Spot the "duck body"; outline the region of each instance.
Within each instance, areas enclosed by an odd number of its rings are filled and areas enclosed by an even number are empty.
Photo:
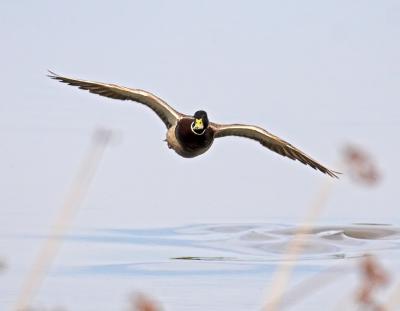
[[[198,134],[192,130],[192,125],[195,119],[192,118],[185,117],[181,119],[177,123],[168,129],[167,134],[167,139],[168,147],[174,150],[178,154],[183,157],[188,158],[192,158],[200,155],[206,152],[211,146],[213,142],[214,138],[214,131],[212,127],[208,127],[200,134]]]

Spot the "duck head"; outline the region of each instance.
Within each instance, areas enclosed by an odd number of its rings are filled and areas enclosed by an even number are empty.
[[[208,119],[207,114],[205,111],[199,110],[201,111],[196,111],[194,115],[194,120],[191,125],[191,131],[197,135],[202,135],[205,131],[207,128],[209,124],[209,120]]]

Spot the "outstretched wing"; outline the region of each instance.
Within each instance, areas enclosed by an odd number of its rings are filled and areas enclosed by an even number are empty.
[[[279,154],[301,162],[332,177],[337,177],[338,172],[333,171],[325,167],[289,143],[272,134],[261,128],[256,126],[237,124],[223,125],[212,123],[210,124],[215,133],[215,138],[227,136],[239,136],[249,138],[260,142],[262,145]]]
[[[143,90],[137,89],[133,89],[120,86],[114,84],[110,84],[92,81],[76,79],[61,76],[53,72],[49,71],[49,77],[51,78],[70,85],[79,87],[81,89],[87,90],[92,93],[115,99],[126,100],[130,100],[144,104],[153,110],[162,120],[168,128],[175,124],[183,115],[175,110],[164,101],[155,95]]]

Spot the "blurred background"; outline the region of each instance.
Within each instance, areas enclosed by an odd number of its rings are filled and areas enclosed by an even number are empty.
[[[356,143],[371,151],[380,165],[385,177],[381,185],[366,195],[365,190],[349,184],[346,176],[336,182],[334,195],[326,212],[329,218],[344,217],[356,220],[397,217],[396,180],[400,172],[398,139],[400,112],[396,105],[400,98],[398,83],[400,72],[399,54],[400,10],[397,1],[342,1],[323,3],[317,1],[272,3],[259,1],[246,5],[239,1],[198,2],[164,1],[135,2],[129,1],[63,2],[43,1],[39,2],[1,2],[1,83],[3,91],[0,120],[2,140],[1,175],[3,220],[14,226],[13,214],[48,215],[57,206],[95,127],[101,126],[117,130],[123,138],[120,144],[107,154],[85,209],[98,224],[124,221],[128,225],[151,221],[154,217],[186,222],[255,219],[301,215],[320,183],[327,178],[308,168],[272,153],[253,142],[238,138],[218,139],[210,152],[196,159],[181,159],[165,147],[165,127],[152,112],[139,104],[107,99],[56,83],[46,77],[46,69],[73,77],[121,84],[154,92],[185,114],[204,108],[215,122],[245,122],[259,125],[294,144],[329,167],[339,170],[338,159],[343,144]],[[200,173],[204,178],[200,186],[190,181]],[[176,204],[179,197],[186,204]],[[97,218],[97,212],[107,216]],[[200,188],[203,195],[197,199]]]
[[[77,172],[77,167],[89,147],[93,130],[99,127],[115,130],[119,139],[105,153],[98,171],[73,226],[86,229],[155,227],[202,223],[282,222],[295,223],[302,220],[315,195],[328,177],[301,164],[279,156],[252,141],[234,137],[217,140],[207,154],[194,159],[182,159],[166,147],[164,125],[153,112],[140,104],[103,98],[53,81],[46,77],[48,69],[70,77],[113,83],[153,92],[181,112],[190,114],[199,109],[205,109],[212,121],[224,123],[246,123],[258,125],[288,141],[330,168],[343,172],[342,153],[347,144],[359,146],[369,154],[378,167],[382,178],[376,187],[361,187],[344,174],[334,185],[319,222],[345,224],[363,222],[399,224],[398,197],[400,110],[398,106],[400,95],[398,84],[400,76],[400,3],[396,1],[225,1],[44,1],[1,1],[0,6],[0,58],[2,98],[0,102],[0,136],[2,147],[0,166],[1,207],[0,226],[2,256],[9,262],[24,258],[21,274],[37,248],[36,243],[26,243],[26,248],[6,237],[11,235],[46,234]]]

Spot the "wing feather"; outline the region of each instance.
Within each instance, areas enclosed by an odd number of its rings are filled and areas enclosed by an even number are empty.
[[[337,174],[341,174],[327,168],[316,161],[306,154],[289,143],[259,127],[250,125],[236,124],[223,125],[212,123],[210,123],[215,133],[215,138],[229,136],[238,136],[256,140],[262,145],[279,154],[293,160],[297,160],[306,165],[308,165],[314,169],[318,170],[332,177],[338,178]]]
[[[144,90],[128,88],[112,84],[98,82],[94,81],[75,79],[61,76],[53,72],[49,71],[48,77],[73,86],[76,86],[80,89],[87,90],[92,93],[115,99],[126,100],[130,100],[144,104],[154,111],[161,119],[165,124],[168,129],[178,121],[183,115],[175,110],[160,98],[153,94]]]

